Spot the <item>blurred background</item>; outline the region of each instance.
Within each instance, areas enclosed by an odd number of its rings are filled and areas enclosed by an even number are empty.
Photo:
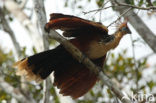
[[[112,50],[107,54],[107,58],[105,62],[104,68],[104,72],[111,78],[122,91],[130,97],[133,94],[139,94],[135,101],[138,103],[156,103],[156,42],[156,0],[117,0],[121,2],[116,2],[116,0],[43,0],[45,8],[46,13],[45,17],[49,20],[49,15],[52,13],[61,13],[66,14],[73,15],[90,20],[103,23],[103,25],[108,26],[109,34],[113,34],[117,29],[119,24],[124,21],[124,16],[128,17],[130,21],[128,25],[132,32],[132,34],[125,35],[116,49]],[[13,63],[14,63],[18,60],[42,51],[44,50],[43,44],[42,35],[38,21],[39,21],[34,10],[34,5],[33,0],[0,0],[0,103],[43,103],[43,88],[43,83],[38,84],[34,82],[28,82],[22,77],[16,76],[16,69],[12,67]],[[53,79],[51,75],[51,79],[48,83],[49,92],[48,97],[48,102],[44,102],[45,103],[121,103],[108,87],[104,85],[99,81],[94,88],[85,95],[77,100],[74,100],[69,97],[65,97],[59,94],[59,90],[52,85]],[[48,40],[50,45],[48,46],[52,49],[59,44],[54,40]],[[132,5],[132,9],[124,14],[123,15],[122,10],[126,8],[130,8]],[[138,99],[141,94],[143,95],[143,99],[139,100]],[[133,22],[133,20],[140,21],[141,19],[141,23]],[[122,5],[122,3],[126,4],[128,5]],[[154,6],[155,8],[149,8]],[[60,33],[62,31],[57,31]],[[115,23],[112,22],[116,21]],[[109,24],[113,23],[112,25]]]

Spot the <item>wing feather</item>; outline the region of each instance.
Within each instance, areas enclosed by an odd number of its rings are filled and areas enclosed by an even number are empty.
[[[50,15],[50,20],[45,26],[45,30],[48,31],[51,29],[59,29],[65,32],[62,34],[67,37],[76,37],[82,34],[86,33],[86,35],[94,32],[105,35],[108,35],[108,31],[107,27],[103,25],[100,23],[95,22],[87,20],[74,16],[61,14],[57,13],[54,13]]]

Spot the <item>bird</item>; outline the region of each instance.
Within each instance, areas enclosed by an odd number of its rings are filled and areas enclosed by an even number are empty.
[[[45,79],[53,72],[54,74],[54,81],[53,85],[57,87],[60,91],[59,93],[65,96],[70,96],[74,99],[76,99],[82,96],[88,92],[95,84],[99,80],[98,75],[90,71],[85,65],[78,61],[60,44],[56,48],[41,52],[25,58],[16,62],[14,65],[15,68],[17,68],[17,75],[24,76],[28,81],[32,81],[34,80],[38,82],[39,82]],[[59,13],[52,13],[51,15],[50,13],[50,18],[49,22],[45,24],[45,29],[48,33],[51,29],[56,30],[58,29],[63,31],[62,36],[70,38],[68,41],[78,48],[78,49],[94,63],[98,66],[102,67],[108,51],[117,47],[122,37],[127,34],[128,34],[132,33],[127,25],[127,21],[120,24],[117,30],[113,35],[109,35],[108,32],[108,28],[101,23],[88,20],[78,17],[70,15],[67,15]]]

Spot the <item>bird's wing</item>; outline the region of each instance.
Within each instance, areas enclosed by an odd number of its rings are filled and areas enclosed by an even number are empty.
[[[59,29],[65,32],[62,34],[67,37],[76,37],[81,35],[82,34],[86,34],[95,33],[93,32],[99,33],[103,35],[108,35],[108,31],[107,27],[103,25],[100,23],[95,22],[87,20],[74,16],[61,14],[57,13],[54,13],[50,15],[50,20],[45,26],[45,30],[48,31],[51,29]]]
[[[29,57],[20,61],[15,64],[16,67],[18,67],[18,75],[24,75],[27,79],[31,81],[32,80],[40,81],[44,79],[48,76],[49,76],[51,72],[54,72],[54,85],[61,90],[60,91],[61,94],[70,96],[74,98],[77,98],[83,95],[89,91],[94,85],[98,79],[98,77],[95,73],[91,72],[90,71],[88,68],[81,63],[80,63],[75,59],[72,57],[70,53],[69,54],[62,45],[59,46],[55,48],[55,49],[42,52]],[[104,63],[105,56],[94,60],[93,61],[95,64],[102,67],[103,61]]]
[[[57,69],[54,73],[54,77],[55,77],[54,81],[54,85],[58,88],[60,89],[60,93],[64,95],[65,96],[70,96],[75,99],[79,97],[80,97],[86,93],[95,85],[96,81],[98,81],[99,80],[97,75],[89,70],[87,67],[73,59],[74,60],[70,61],[69,62],[70,65],[66,65],[69,63],[67,62],[65,63],[68,63],[64,65],[62,64],[59,69],[58,67]],[[102,57],[98,59],[93,60],[94,63],[99,66],[102,67],[104,61],[106,56],[105,56],[103,57]]]

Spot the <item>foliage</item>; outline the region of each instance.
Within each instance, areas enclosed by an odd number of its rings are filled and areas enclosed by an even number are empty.
[[[105,66],[104,67],[104,71],[111,79],[116,81],[117,79],[118,83],[116,84],[120,84],[121,89],[123,89],[127,87],[129,87],[131,92],[136,93],[136,92],[141,93],[139,92],[146,93],[152,93],[152,91],[156,86],[156,82],[152,81],[154,80],[147,81],[143,84],[137,84],[140,83],[140,82],[145,80],[144,79],[142,72],[150,67],[148,67],[147,58],[134,62],[134,58],[132,57],[127,57],[127,50],[123,50],[122,52],[116,55],[113,53],[111,53],[108,57],[108,59]],[[83,99],[78,101],[78,103],[111,103],[116,100],[116,98],[108,88],[104,85],[100,83],[96,84],[101,86],[100,91],[97,92],[97,91],[93,89],[90,93],[91,99],[87,100],[85,98]],[[110,98],[109,100],[102,98]],[[137,68],[135,66],[136,64]],[[105,94],[109,93],[108,94],[108,95]],[[150,88],[150,92],[149,90]],[[103,92],[104,91],[106,92]]]
[[[14,61],[12,57],[12,52],[11,51],[7,53],[3,53],[5,52],[0,48],[0,75],[1,75],[5,78],[6,82],[8,82],[13,85],[15,86],[17,83],[13,82],[16,80],[15,72],[12,71],[12,68],[7,68],[10,67],[10,66],[13,62]],[[0,102],[3,100],[7,100],[11,99],[11,96],[6,93],[5,91],[0,88]]]
[[[117,54],[112,53],[109,55],[103,70],[112,80],[118,81],[117,85],[119,84],[121,87],[121,89],[128,87],[130,92],[131,91],[135,93],[138,92],[149,93],[153,93],[153,91],[156,86],[156,82],[151,79],[145,80],[143,72],[149,69],[148,58],[143,59],[135,61],[134,57],[129,57],[127,53],[127,50],[123,50],[121,53]],[[5,49],[0,48],[0,78],[2,78],[8,83],[15,88],[20,88],[21,90],[24,94],[32,96],[36,102],[37,103],[41,102],[41,100],[43,96],[42,91],[43,93],[43,86],[41,82],[41,84],[37,84],[33,82],[27,82],[25,83],[27,88],[26,89],[22,87],[21,77],[15,75],[15,70],[12,66],[15,61],[15,57],[16,58],[13,53],[12,50],[8,52],[5,52]],[[75,101],[75,102],[80,103],[111,103],[116,100],[116,98],[109,88],[108,88],[103,84],[99,81],[96,85],[88,94],[81,98]],[[85,5],[78,3],[83,1],[81,0],[65,0],[64,5],[67,8],[74,9],[72,8],[77,9],[81,11],[81,12],[85,9]],[[147,0],[125,0],[127,4],[135,5],[140,7],[144,6],[147,7],[152,6],[156,6],[156,0],[150,0],[153,2],[147,2]],[[0,103],[5,100],[8,102],[10,102],[12,98],[12,94],[9,94],[0,87]],[[50,92],[50,93],[52,97],[52,102],[56,103],[60,103],[59,97],[57,95],[55,90],[51,85]],[[103,7],[104,3],[108,2],[106,1],[108,0],[95,0],[94,4],[99,8]],[[15,18],[4,8],[8,22],[12,22]],[[27,48],[23,46],[21,53],[23,57],[25,57],[29,54],[26,53]],[[56,41],[54,40],[49,40],[51,46],[55,45]],[[91,0],[86,0],[88,6],[93,1]],[[35,47],[32,48],[33,53],[37,53],[37,51]],[[19,4],[21,3],[21,0],[13,0]],[[145,82],[142,85],[141,82]],[[156,74],[156,72],[152,74]]]

